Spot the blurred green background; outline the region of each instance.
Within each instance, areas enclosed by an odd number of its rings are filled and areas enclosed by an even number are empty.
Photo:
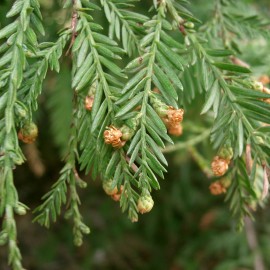
[[[32,222],[33,216],[30,212],[25,216],[18,218],[18,237],[26,269],[35,270],[120,269],[118,270],[139,269],[202,270],[242,270],[246,269],[265,270],[270,269],[270,213],[268,205],[264,210],[257,209],[256,222],[252,225],[248,220],[246,229],[241,232],[235,232],[235,223],[223,198],[210,195],[208,187],[210,182],[198,167],[188,149],[184,149],[167,154],[169,166],[165,181],[161,181],[161,190],[153,193],[155,207],[150,213],[140,217],[139,223],[131,223],[121,211],[118,204],[105,195],[99,179],[93,182],[90,175],[82,176],[88,183],[88,188],[80,191],[81,201],[81,211],[87,224],[91,227],[91,234],[85,238],[84,246],[78,248],[73,245],[72,226],[62,215],[49,231]],[[33,210],[40,202],[40,198],[46,193],[57,178],[62,165],[61,161],[67,141],[71,115],[72,90],[70,88],[70,59],[66,58],[62,60],[61,74],[49,73],[44,86],[44,91],[39,100],[40,109],[34,117],[39,126],[40,134],[37,143],[31,146],[22,146],[28,161],[15,170],[15,180],[21,200]],[[58,32],[65,24],[69,25],[70,12],[62,10],[60,1],[48,0],[40,0],[47,35],[40,40],[55,40]],[[257,50],[257,41],[245,42],[243,57],[253,65],[255,73],[269,74],[269,44],[266,43]],[[204,22],[212,15],[213,1],[198,0],[192,1],[191,10]],[[192,125],[199,127],[203,124],[198,118],[201,101],[194,101],[190,106],[188,121]],[[261,1],[245,1],[269,17],[270,4],[269,0]],[[8,23],[4,15],[14,1],[2,0],[0,4],[0,26]],[[210,160],[213,155],[207,142],[198,146],[199,151]],[[10,269],[6,264],[6,248],[0,247],[0,270]],[[138,10],[147,13],[152,1],[142,1],[138,6]],[[95,14],[97,20],[106,25],[104,14]],[[255,261],[259,258],[264,263],[264,268],[255,268]],[[184,141],[189,135],[184,135],[179,141]]]

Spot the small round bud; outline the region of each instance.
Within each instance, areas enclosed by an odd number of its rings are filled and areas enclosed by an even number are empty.
[[[15,112],[18,117],[22,119],[25,119],[27,116],[27,112],[25,108],[21,106],[17,105],[17,107],[15,104]]]
[[[222,176],[227,172],[228,168],[228,162],[229,164],[228,160],[222,158],[218,156],[215,156],[213,160],[211,165],[212,171],[215,176]]]
[[[90,228],[84,224],[82,223],[80,226],[80,231],[84,234],[89,234],[90,232]]]
[[[164,117],[168,115],[167,114],[168,106],[164,104],[160,105],[162,106],[155,107],[155,110],[160,117]]]
[[[219,195],[225,193],[226,193],[226,189],[221,182],[222,181],[216,181],[212,183],[209,187],[210,191],[212,195]]]
[[[192,29],[194,28],[194,23],[190,22],[186,22],[185,24],[184,22],[184,26],[187,28]]]
[[[86,188],[87,187],[87,183],[79,178],[77,179],[76,180],[76,184],[81,188]]]
[[[29,144],[34,142],[36,139],[38,135],[38,129],[36,125],[32,122],[31,123],[25,124],[21,129],[18,134],[18,138],[25,143]]]
[[[183,121],[184,111],[183,109],[176,109],[172,107],[169,107],[168,111],[167,109],[167,116],[170,123],[178,123],[176,122],[181,123]]]
[[[119,191],[118,190],[116,194],[111,195],[111,198],[115,201],[120,201],[122,193],[124,189],[124,187],[122,184]]]
[[[150,194],[146,195],[144,195],[139,198],[137,205],[138,211],[142,214],[149,212],[150,212],[154,205],[154,202]]]
[[[264,87],[262,82],[254,81],[252,84],[253,89],[257,91],[261,91],[262,92]]]
[[[113,126],[111,126],[106,130],[104,132],[104,139],[106,144],[111,144],[114,148],[118,148],[123,147],[123,146],[125,143],[125,141],[121,141],[121,139],[122,135],[123,135],[121,131]]]
[[[230,147],[224,147],[219,151],[218,156],[220,157],[227,160],[231,160],[233,157],[233,149]]]
[[[177,136],[177,137],[182,135],[183,133],[183,129],[181,124],[179,123],[178,123],[174,125],[170,125],[168,128],[168,132],[170,135]]]
[[[120,130],[122,133],[121,140],[125,141],[130,140],[133,136],[134,134],[134,130],[127,126],[128,125],[123,125]]]
[[[94,100],[94,96],[87,96],[85,99],[85,109],[89,111],[91,111],[93,106]]]
[[[138,222],[138,216],[134,217],[132,217],[131,220],[132,223]]]
[[[224,186],[225,189],[228,189],[231,184],[231,179],[230,179],[227,177],[222,177],[224,178],[220,179],[220,183]]]
[[[256,144],[259,144],[264,145],[265,143],[264,139],[260,136],[256,136],[254,137]]]
[[[103,181],[103,184],[102,185],[104,190],[106,194],[111,196],[117,194],[118,192],[117,186],[114,186],[113,188],[113,181],[114,180],[111,179]]]
[[[27,211],[25,207],[21,205],[18,205],[14,207],[14,211],[19,215],[24,215],[28,212]]]

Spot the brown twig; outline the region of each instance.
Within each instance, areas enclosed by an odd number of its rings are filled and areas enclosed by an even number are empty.
[[[242,60],[241,60],[238,58],[234,56],[231,56],[230,59],[231,60],[233,64],[247,68],[250,68],[250,65]]]
[[[269,183],[267,170],[267,166],[265,165],[263,165],[263,189],[261,197],[261,200],[265,199],[268,194],[269,190]]]
[[[251,146],[252,145],[248,144],[246,146],[246,167],[248,175],[252,174],[251,173],[252,168],[253,164],[253,162],[251,154]]]
[[[78,19],[78,14],[76,10],[73,10],[71,24],[72,35],[70,44],[68,49],[66,53],[66,57],[68,55],[75,41],[77,34],[76,30]],[[75,3],[75,1],[73,0],[73,6]]]
[[[131,166],[131,167],[135,173],[139,170],[139,169],[135,163],[134,162]],[[126,154],[125,158],[128,163],[130,162],[130,159]]]

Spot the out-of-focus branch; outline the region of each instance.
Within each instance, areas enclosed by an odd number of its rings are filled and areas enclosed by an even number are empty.
[[[254,270],[264,270],[266,269],[264,264],[263,259],[258,246],[258,242],[256,233],[253,222],[252,221],[249,217],[246,217],[245,220],[245,227],[248,244],[251,250],[254,254]]]
[[[207,129],[199,135],[187,141],[183,142],[179,142],[171,146],[167,146],[166,148],[162,150],[163,153],[167,153],[176,151],[184,149],[188,149],[188,148],[197,144],[203,141],[209,137],[210,133],[210,129]]]

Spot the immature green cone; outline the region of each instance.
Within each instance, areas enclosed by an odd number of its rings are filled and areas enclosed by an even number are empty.
[[[113,187],[113,181],[114,180],[111,179],[103,181],[103,184],[102,185],[104,190],[106,194],[111,196],[117,194],[118,192],[117,186]]]
[[[230,147],[225,147],[221,148],[221,149],[218,154],[219,157],[227,160],[231,160],[233,157],[233,149]]]
[[[185,24],[184,22],[184,26],[187,28],[192,29],[194,28],[194,23],[190,22],[186,22]]]
[[[33,143],[36,139],[38,135],[38,129],[35,123],[31,122],[24,125],[21,129],[18,134],[18,138],[25,143],[29,144]]]
[[[138,211],[142,214],[149,212],[150,212],[154,205],[154,202],[150,194],[146,195],[144,195],[139,198],[137,205]]]
[[[167,105],[154,95],[151,95],[150,97],[151,103],[154,109],[161,118],[167,116],[167,111],[169,107],[168,105]]]
[[[232,181],[231,180],[231,179],[227,177],[222,177],[224,178],[220,179],[221,184],[227,189],[230,187]]]
[[[24,215],[28,212],[27,211],[25,207],[21,205],[16,205],[18,206],[14,207],[14,211],[19,215]]]
[[[122,133],[121,140],[126,141],[130,140],[133,136],[135,132],[135,130],[127,126],[128,125],[123,125],[120,129],[120,130]]]
[[[254,81],[252,84],[252,86],[254,90],[262,92],[264,87],[263,83],[258,81]]]
[[[22,106],[17,104],[15,106],[15,112],[17,116],[21,119],[26,119],[28,112],[27,114],[27,110]]]

